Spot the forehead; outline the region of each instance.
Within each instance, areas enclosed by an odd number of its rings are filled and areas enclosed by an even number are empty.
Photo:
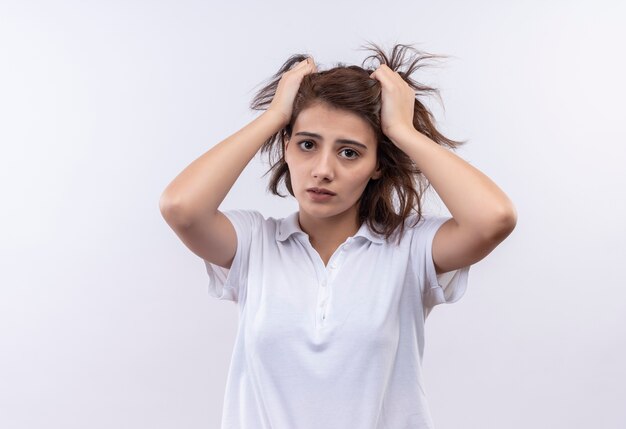
[[[304,131],[320,134],[324,139],[328,138],[332,140],[339,138],[353,139],[362,142],[367,145],[371,145],[375,144],[375,134],[368,122],[357,115],[349,111],[332,108],[322,104],[317,104],[300,112],[293,126],[293,132]]]

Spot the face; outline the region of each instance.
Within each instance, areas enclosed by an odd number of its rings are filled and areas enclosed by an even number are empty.
[[[289,168],[293,192],[299,203],[301,213],[317,218],[329,218],[343,215],[356,217],[358,208],[357,203],[370,179],[378,179],[381,175],[377,165],[377,158],[376,154],[377,144],[374,132],[366,121],[351,112],[331,108],[323,104],[319,104],[300,112],[294,124],[291,137],[286,143],[285,160]],[[331,197],[321,196],[307,190],[314,187],[325,188],[334,193]]]

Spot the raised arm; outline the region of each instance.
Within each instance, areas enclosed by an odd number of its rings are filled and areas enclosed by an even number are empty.
[[[194,161],[181,172],[166,188],[162,194],[159,203],[160,210],[168,224],[183,227],[187,227],[200,219],[204,222],[212,216],[217,214],[218,208],[246,166],[255,155],[266,140],[284,126],[284,119],[280,113],[268,109],[244,127],[216,145]]]
[[[166,188],[159,199],[159,208],[167,223],[190,250],[207,261],[229,268],[235,255],[237,243],[236,231],[230,221],[218,208],[246,166],[268,139],[287,125],[291,117],[293,102],[303,76],[316,70],[316,65],[308,58],[284,73],[279,81],[276,92],[268,109],[244,127],[215,146],[191,163]]]

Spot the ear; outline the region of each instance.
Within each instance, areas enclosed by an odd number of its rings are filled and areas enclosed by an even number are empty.
[[[287,149],[290,141],[289,137],[285,136],[285,140],[284,155],[283,153],[285,162],[287,162]]]
[[[379,166],[374,172],[371,177],[371,178],[376,180],[380,178],[382,176],[382,172]]]

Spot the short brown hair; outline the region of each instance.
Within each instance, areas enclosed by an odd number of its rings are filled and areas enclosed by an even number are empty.
[[[445,56],[429,54],[404,44],[395,44],[389,57],[375,44],[370,42],[365,48],[375,52],[363,61],[362,66],[339,64],[333,68],[304,76],[294,101],[292,115],[289,123],[265,142],[261,148],[261,153],[267,152],[270,167],[266,174],[273,171],[268,187],[269,192],[284,198],[288,195],[279,194],[278,187],[283,179],[288,192],[294,197],[288,166],[284,158],[285,140],[291,137],[293,126],[300,112],[319,103],[356,114],[370,124],[377,138],[377,159],[382,175],[379,179],[369,181],[359,201],[359,223],[366,222],[374,232],[384,235],[387,240],[400,225],[400,236],[404,231],[405,221],[414,209],[417,215],[416,222],[421,218],[422,198],[431,184],[409,156],[391,142],[381,129],[380,117],[382,88],[378,81],[369,77],[377,67],[365,67],[365,62],[369,59],[377,60],[378,64],[385,64],[400,75],[416,92],[413,121],[414,128],[440,145],[453,149],[467,142],[448,139],[435,128],[433,115],[418,98],[432,93],[440,97],[439,90],[413,81],[410,76],[416,70],[423,66],[422,61],[430,59],[445,58]],[[253,110],[266,110],[271,102],[283,73],[310,55],[294,54],[284,63],[268,84],[258,91],[250,105]],[[409,50],[413,54],[407,62],[405,56]],[[394,203],[394,190],[398,208]],[[406,71],[400,70],[407,63]]]

